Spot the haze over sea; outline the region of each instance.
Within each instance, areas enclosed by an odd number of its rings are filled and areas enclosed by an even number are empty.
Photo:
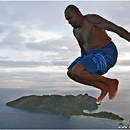
[[[23,89],[17,88],[19,89],[13,88],[0,88],[0,129],[117,129],[119,125],[123,124],[128,126],[130,123],[130,109],[129,111],[130,105],[130,99],[128,98],[130,90],[120,90],[117,95],[114,101],[110,102],[107,97],[106,97],[97,110],[92,112],[104,111],[111,112],[112,112],[118,115],[119,115],[125,119],[125,121],[116,121],[91,117],[83,116],[73,116],[70,118],[65,117],[61,115],[52,114],[47,112],[36,111],[30,110],[25,110],[8,107],[5,104],[8,102],[18,98],[22,96],[26,96],[34,94],[35,95],[59,94],[62,95],[71,94],[75,95],[80,94],[76,91],[72,92],[74,93],[56,91],[58,92],[41,91],[28,89]],[[100,94],[95,90],[88,90],[88,94],[94,97],[96,97]],[[85,91],[80,93],[85,94]]]

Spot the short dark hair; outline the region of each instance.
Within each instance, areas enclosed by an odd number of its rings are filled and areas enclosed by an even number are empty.
[[[78,8],[74,5],[68,5],[65,10],[64,13],[68,12],[67,11],[67,10],[71,10],[80,12]]]

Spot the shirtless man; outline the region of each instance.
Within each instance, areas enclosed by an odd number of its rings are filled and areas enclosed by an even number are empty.
[[[99,104],[107,94],[108,92],[109,94],[109,98],[112,102],[117,93],[118,87],[118,80],[116,79],[112,79],[105,77],[101,76],[104,74],[112,67],[116,64],[118,53],[115,45],[107,34],[105,30],[111,31],[116,33],[121,37],[125,39],[130,42],[130,33],[121,27],[120,27],[109,21],[97,15],[91,14],[83,16],[77,7],[73,5],[69,5],[65,10],[65,17],[68,22],[73,28],[73,33],[78,42],[81,49],[81,57],[79,57],[68,67],[68,71],[67,73],[70,78],[79,83],[92,86],[97,88],[101,90],[101,94],[95,103]]]

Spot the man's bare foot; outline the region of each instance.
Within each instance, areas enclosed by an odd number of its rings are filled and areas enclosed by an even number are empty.
[[[113,79],[111,83],[110,84],[109,89],[108,87],[109,91],[109,98],[111,102],[115,97],[117,93],[119,81],[117,79]]]
[[[107,88],[103,90],[102,90],[101,94],[98,99],[97,98],[96,104],[99,104],[104,98],[107,94],[108,92],[108,88]]]

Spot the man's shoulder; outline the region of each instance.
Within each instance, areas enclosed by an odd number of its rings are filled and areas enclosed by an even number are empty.
[[[91,17],[100,16],[96,14],[86,14],[88,15],[84,15],[84,17],[90,18]]]
[[[99,21],[102,17],[100,15],[96,14],[89,14],[84,16],[86,17],[88,22],[93,24],[97,21]]]
[[[99,17],[99,15],[97,14],[88,14],[84,16],[89,20],[93,19],[94,18]]]
[[[78,33],[79,34],[81,30],[81,28],[74,28],[73,31],[74,36],[77,37]]]

